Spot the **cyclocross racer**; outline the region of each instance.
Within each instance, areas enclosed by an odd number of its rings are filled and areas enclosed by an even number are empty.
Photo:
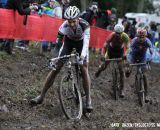
[[[151,41],[147,38],[147,33],[146,29],[142,28],[138,28],[137,31],[137,35],[134,39],[133,38],[131,43],[130,45],[129,54],[128,58],[129,56],[129,61],[132,63],[145,63],[147,60],[146,55],[147,49],[149,49],[151,54],[152,54],[152,49],[151,51],[152,45]],[[144,84],[145,90],[145,99],[147,103],[149,100],[148,95],[147,97],[148,93],[148,90],[147,81],[145,77],[146,82],[145,80],[145,86]],[[130,73],[131,72],[126,72],[126,77],[129,77]],[[145,69],[144,67],[143,71],[146,72],[144,71]]]
[[[126,56],[126,53],[124,51],[124,46],[127,50],[128,49],[129,41],[129,37],[124,31],[124,26],[120,24],[116,24],[114,28],[114,32],[111,33],[104,44],[104,50],[106,50],[105,57],[105,58],[109,59],[116,58],[123,58],[121,57]],[[120,64],[120,69],[119,67],[120,74],[120,78],[121,76],[120,81],[121,82],[120,89],[120,97],[124,97],[124,91],[123,93],[124,83],[124,79],[122,66],[122,62],[118,63]],[[95,73],[95,77],[98,77],[99,76],[101,72],[105,70],[109,62],[106,62],[105,60],[105,62],[101,64],[97,72]]]
[[[66,10],[64,15],[66,20],[66,21],[63,22],[59,29],[57,41],[62,42],[62,41],[64,37],[64,42],[59,52],[59,56],[69,55],[73,49],[74,47],[80,56],[80,62],[82,63],[81,67],[83,82],[83,86],[85,91],[86,97],[86,108],[88,112],[91,112],[93,108],[91,102],[91,96],[90,88],[91,84],[90,77],[88,72],[88,68],[89,50],[90,30],[90,28],[89,23],[79,17],[80,13],[80,10],[75,6],[69,6]],[[56,64],[56,69],[52,70],[48,75],[43,89],[40,95],[37,97],[31,100],[31,103],[35,104],[39,104],[42,103],[43,100],[47,91],[51,86],[53,83],[56,76],[59,72],[61,68],[65,62],[64,58],[63,60],[59,60]]]

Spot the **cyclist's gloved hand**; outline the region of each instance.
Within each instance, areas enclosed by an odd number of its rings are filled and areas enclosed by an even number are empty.
[[[51,69],[56,70],[56,66],[55,62],[54,62],[50,60],[48,62],[48,68]]]
[[[78,63],[81,65],[83,65],[84,59],[84,57],[82,55],[79,59]]]
[[[123,58],[123,60],[127,60],[127,56],[125,55],[121,58]]]
[[[147,58],[146,60],[147,66],[146,64],[147,70],[151,70],[151,66],[150,65],[152,61],[152,59],[151,58]]]
[[[105,57],[103,55],[100,59],[102,62],[105,61]]]
[[[58,42],[57,41],[55,45],[57,49],[60,49],[63,43],[59,41]]]
[[[38,13],[38,15],[42,15],[42,10],[39,10]]]
[[[151,63],[152,59],[153,58],[147,58],[146,61],[147,63]]]

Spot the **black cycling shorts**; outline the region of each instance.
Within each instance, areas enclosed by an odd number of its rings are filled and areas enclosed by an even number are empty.
[[[123,50],[123,48],[119,49],[112,48],[110,45],[108,48],[108,55],[109,59],[115,58],[119,58],[123,57],[124,48]]]
[[[63,44],[60,50],[59,54],[60,58],[62,56],[71,54],[71,53],[73,50],[74,47],[79,54],[79,57],[81,55],[83,44],[83,40],[78,41],[74,41],[70,39],[67,37],[66,36]],[[67,59],[61,59],[63,60],[59,60],[62,61],[64,63],[66,60]]]

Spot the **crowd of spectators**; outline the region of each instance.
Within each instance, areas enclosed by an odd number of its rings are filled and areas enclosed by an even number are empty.
[[[33,13],[36,13],[40,15],[42,14],[46,14],[52,17],[56,17],[62,19],[64,19],[64,12],[70,5],[70,0],[45,0],[37,2],[36,0],[9,0],[0,0],[0,8],[5,8],[15,10],[17,10],[20,15],[24,15],[24,21],[28,20],[27,19],[27,15],[29,15]],[[81,16],[79,16],[87,21],[88,21],[91,26],[95,26],[104,29],[111,30],[111,32],[114,28],[115,24],[117,24],[118,20],[117,15],[117,9],[112,7],[110,9],[102,10],[100,6],[99,7],[98,2],[92,2],[88,7],[87,9],[81,12]],[[160,30],[156,24],[157,23],[151,22],[152,23],[148,26],[144,26],[148,31],[148,36],[149,38],[152,42],[152,44],[156,44],[156,46],[159,46],[160,38]],[[131,22],[125,17],[124,17],[122,21],[122,23],[125,27],[125,31],[123,31],[129,35],[131,39],[135,37],[136,31],[136,26],[137,22],[135,20]],[[12,50],[14,45],[14,39],[0,39],[1,45],[1,50],[5,50],[8,54],[12,54]],[[43,51],[46,51],[51,50],[51,46],[55,41],[51,43],[47,41],[42,41],[42,45]],[[17,46],[24,46],[24,47],[28,46],[29,41],[19,39]],[[26,24],[26,22],[23,23]],[[95,49],[96,48],[92,49],[95,50]]]

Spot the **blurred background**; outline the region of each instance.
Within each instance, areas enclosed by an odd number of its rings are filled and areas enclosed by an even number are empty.
[[[98,3],[100,8],[105,10],[107,9],[111,9],[113,7],[117,8],[118,12],[118,16],[121,17],[127,12],[136,12],[143,13],[141,12],[148,13],[154,13],[159,11],[158,8],[160,8],[160,0],[71,0],[72,3],[79,6],[82,9],[80,10],[85,10],[88,6],[89,4],[93,2],[97,2]]]

